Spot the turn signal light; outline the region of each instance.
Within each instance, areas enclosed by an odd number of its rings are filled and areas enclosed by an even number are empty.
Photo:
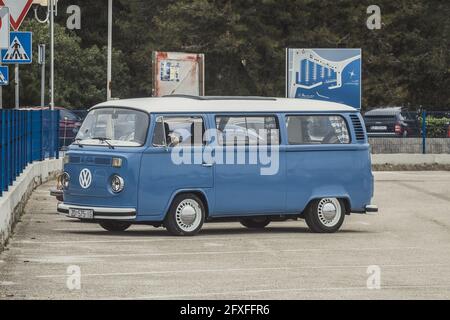
[[[113,158],[112,161],[112,167],[119,168],[122,166],[122,159],[120,158]]]

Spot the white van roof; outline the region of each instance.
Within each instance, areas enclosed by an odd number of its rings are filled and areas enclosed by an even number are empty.
[[[175,95],[171,96],[147,98],[112,100],[98,104],[92,108],[107,107],[126,107],[141,110],[150,113],[172,113],[195,112],[295,112],[321,112],[325,111],[338,112],[359,112],[359,110],[346,105],[332,102],[306,99],[279,98],[259,97],[202,97],[194,96]]]

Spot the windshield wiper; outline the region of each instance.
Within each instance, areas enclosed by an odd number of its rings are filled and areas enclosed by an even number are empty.
[[[76,146],[77,145],[81,148],[85,147],[81,144],[80,145],[80,141],[84,140],[80,138],[77,138],[73,141],[76,142]]]
[[[110,149],[114,149],[114,146],[107,140],[111,140],[111,139],[104,137],[95,137],[90,139],[97,140],[98,140],[107,144]]]

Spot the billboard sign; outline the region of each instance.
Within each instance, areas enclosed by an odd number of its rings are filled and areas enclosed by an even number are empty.
[[[342,103],[353,107],[359,109],[361,108],[361,49],[287,49],[286,66],[286,96],[292,98],[300,98],[321,100]]]
[[[159,96],[179,94],[193,95],[200,96],[204,95],[204,54],[196,54],[172,52],[154,52],[152,61],[153,67],[153,96]]]

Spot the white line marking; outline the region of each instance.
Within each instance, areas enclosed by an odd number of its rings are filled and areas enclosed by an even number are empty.
[[[450,289],[450,284],[446,285],[416,285],[394,286],[382,286],[380,290],[370,290],[365,287],[333,287],[311,288],[295,288],[273,289],[242,290],[233,291],[215,292],[196,293],[188,294],[157,295],[144,296],[138,297],[130,297],[120,298],[114,297],[109,299],[131,300],[140,299],[138,300],[147,299],[166,299],[183,298],[183,299],[199,297],[211,297],[215,296],[232,295],[260,294],[275,293],[302,292],[325,291],[367,291],[374,294],[382,292],[384,290],[419,289]]]
[[[152,239],[147,238],[143,239],[132,239],[128,238],[120,239],[96,240],[73,240],[53,241],[19,240],[13,242],[19,244],[34,244],[36,245],[53,244],[61,245],[66,244],[95,243],[117,243],[124,242],[122,243],[132,242],[157,242],[178,241],[182,242],[191,241],[209,241],[224,240],[228,242],[231,241],[237,241],[239,242],[249,240],[283,240],[292,241],[293,237],[277,237],[268,235],[264,237],[251,237],[252,233],[248,232],[249,237],[233,237],[235,236],[224,237],[204,236],[200,235],[195,237],[188,237],[190,238],[182,237],[158,236]],[[304,242],[306,241],[313,242],[321,241],[324,239],[315,237],[312,234],[312,237],[304,239],[305,238],[300,239]],[[334,233],[333,238],[348,238],[348,235],[344,234],[340,235]],[[85,230],[76,229],[75,231],[81,233],[86,232]],[[137,233],[145,232],[148,230],[136,230]],[[388,232],[377,233],[377,236],[381,234],[387,234]],[[148,236],[152,236],[150,231]],[[86,231],[91,232],[93,231]]]
[[[263,253],[273,254],[275,250],[237,250],[235,251],[207,251],[185,252],[138,253],[118,254],[83,255],[75,255],[67,256],[69,255],[51,256],[40,256],[34,259],[32,256],[20,255],[17,257],[24,259],[39,261],[51,260],[62,258],[74,260],[78,259],[99,258],[131,257],[152,256],[170,256],[207,255],[241,254],[265,254]],[[321,248],[299,249],[294,249],[276,250],[276,252],[281,253],[311,252],[324,251],[371,251],[384,250],[382,251],[391,250],[416,250],[421,249],[428,250],[427,248],[413,247],[397,247],[375,248],[363,248]]]
[[[230,272],[262,271],[278,270],[293,271],[301,269],[348,269],[361,268],[366,269],[368,265],[330,265],[328,266],[306,266],[284,267],[272,267],[250,268],[235,268],[213,269],[193,269],[155,271],[112,273],[92,273],[83,274],[82,277],[117,276],[131,276],[148,275],[171,274],[201,273]],[[381,265],[382,268],[412,268],[435,267],[448,267],[450,264],[434,264],[412,265],[393,264],[395,265]],[[65,274],[57,274],[55,275],[41,275],[35,277],[37,278],[64,278],[68,276]]]

